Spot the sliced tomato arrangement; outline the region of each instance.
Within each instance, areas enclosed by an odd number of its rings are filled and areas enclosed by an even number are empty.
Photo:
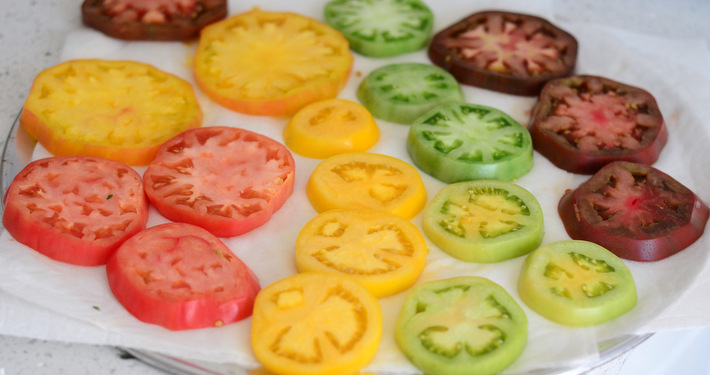
[[[419,0],[386,0],[374,1],[360,0],[332,0],[325,4],[325,22],[341,32],[349,40],[351,50],[366,56],[379,57],[390,57],[404,54],[419,50],[427,44],[433,26],[434,16],[432,12],[424,2]]]
[[[395,339],[399,347],[414,365],[427,374],[443,374],[460,375],[477,374],[486,375],[499,373],[512,364],[520,355],[527,344],[527,318],[523,310],[504,288],[489,279],[473,276],[468,276],[427,282],[417,285],[407,293],[395,326]]]
[[[603,247],[587,241],[568,240],[552,243],[538,248],[527,257],[520,274],[518,288],[521,299],[532,309],[544,317],[557,323],[569,326],[588,326],[600,324],[617,318],[633,309],[637,302],[636,287],[631,273],[623,261]]]
[[[514,95],[533,96],[537,95],[548,80],[571,75],[576,65],[578,43],[572,35],[542,18],[530,15],[500,11],[486,11],[473,14],[453,24],[436,34],[429,45],[428,56],[433,63],[447,70],[462,83]]]
[[[167,41],[186,40],[198,37],[201,29],[209,24],[225,18],[228,10],[226,0],[84,0],[81,7],[82,19],[84,24],[98,30],[107,35],[114,38],[129,40],[152,40]]]
[[[709,215],[708,206],[689,189],[670,176],[648,165],[620,161],[608,164],[574,190],[568,190],[559,202],[558,210],[567,232],[573,239],[590,241],[600,245],[622,258],[637,261],[656,261],[670,256],[688,247],[703,234]]]
[[[277,281],[265,287],[256,298],[252,320],[251,343],[256,357],[266,369],[276,374],[301,375],[330,375],[353,374],[370,362],[378,349],[382,333],[382,314],[379,302],[365,287],[346,275],[336,273],[304,272]]]
[[[302,15],[286,12],[267,12],[256,9],[235,15],[204,28],[201,34],[194,61],[194,71],[196,83],[210,98],[225,107],[245,114],[274,116],[291,115],[307,104],[317,101],[336,97],[348,79],[353,61],[347,40],[337,31],[328,25]]]
[[[245,233],[266,223],[285,202],[293,190],[295,167],[293,156],[285,146],[266,136],[239,128],[223,127],[204,127],[183,132],[163,144],[159,150],[155,159],[148,167],[143,176],[146,193],[150,201],[168,220],[188,223],[202,227],[219,237],[231,237]]]
[[[3,225],[15,240],[53,259],[74,265],[93,266],[105,264],[110,255],[127,239],[145,228],[148,217],[148,203],[144,194],[141,176],[127,165],[112,160],[92,157],[54,157],[37,160],[30,163],[16,176],[8,188],[4,200]]]
[[[219,327],[239,321],[251,315],[255,298],[260,289],[256,276],[229,248],[216,237],[204,229],[185,223],[167,223],[146,229],[124,242],[107,263],[106,269],[109,285],[114,296],[130,313],[143,322],[159,325],[171,330],[185,330],[212,327]]]
[[[605,78],[596,76],[574,76],[550,81],[542,91],[533,111],[530,122],[530,130],[535,149],[557,166],[573,173],[592,174],[608,163],[618,160],[647,164],[654,164],[667,141],[668,135],[663,117],[653,96],[645,90]]]

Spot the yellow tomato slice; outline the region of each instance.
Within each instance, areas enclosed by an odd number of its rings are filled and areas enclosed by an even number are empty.
[[[321,212],[336,208],[363,208],[389,212],[407,219],[415,217],[425,206],[427,197],[425,187],[417,170],[409,164],[399,159],[385,155],[373,153],[355,153],[338,154],[324,160],[313,170],[306,187],[306,193],[316,211]]]
[[[201,34],[195,57],[195,76],[197,84],[216,102],[232,110],[253,115],[291,115],[304,106],[319,100],[335,97],[347,81],[353,61],[347,40],[336,30],[325,24],[305,16],[287,12],[265,12],[258,9],[238,14],[204,28]]]
[[[284,129],[284,142],[294,152],[300,155],[313,158],[326,158],[339,153],[350,152],[360,152],[369,150],[379,139],[379,129],[372,116],[366,108],[360,104],[352,101],[337,98],[323,100],[307,105],[295,114]]]
[[[279,280],[262,289],[255,301],[252,319],[251,343],[256,357],[267,370],[279,374],[343,375],[355,373],[371,361],[378,348],[382,333],[382,314],[379,302],[366,288],[350,277],[336,273],[304,272]]]
[[[187,81],[147,64],[131,61],[118,61],[90,59],[69,61],[41,71],[35,79],[21,114],[20,122],[27,132],[51,153],[57,156],[75,156],[79,155],[109,158],[131,165],[146,165],[153,159],[158,147],[165,141],[185,130],[201,126],[203,116],[192,87]]]
[[[388,296],[402,291],[414,284],[423,270],[428,252],[424,238],[414,224],[396,215],[384,212],[364,209],[334,209],[320,214],[306,224],[299,233],[296,243],[296,264],[299,271],[317,271],[341,273],[357,279],[377,297]]]

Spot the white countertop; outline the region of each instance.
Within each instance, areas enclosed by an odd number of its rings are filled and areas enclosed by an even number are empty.
[[[0,21],[0,120],[1,146],[24,101],[33,79],[40,71],[59,62],[60,50],[67,32],[81,23],[79,10],[82,0],[28,0],[24,1],[4,1]],[[681,0],[672,2],[663,0],[555,0],[559,21],[590,22],[653,35],[675,38],[702,38],[710,48],[710,2],[703,0]],[[134,359],[125,359],[117,348],[53,342],[17,337],[0,336],[0,374],[158,374],[163,372]],[[710,328],[692,330],[658,333],[625,355],[589,372],[594,375],[619,374],[710,374],[710,357],[705,353],[710,345]]]

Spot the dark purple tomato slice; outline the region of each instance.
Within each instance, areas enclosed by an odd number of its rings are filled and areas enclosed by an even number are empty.
[[[559,214],[570,237],[577,240],[585,240],[599,244],[622,258],[637,261],[657,261],[670,256],[688,247],[703,234],[709,215],[709,207],[689,189],[668,175],[648,165],[620,161],[611,163],[601,169],[574,191],[568,190],[561,199],[558,206]]]
[[[620,160],[651,165],[656,161],[668,138],[667,129],[661,113],[653,96],[645,90],[601,77],[584,75],[562,78],[549,82],[543,89],[532,113],[529,127],[535,149],[557,166],[570,172],[584,174],[593,174],[609,162]]]
[[[578,44],[573,36],[542,18],[530,15],[498,11],[486,11],[473,14],[437,33],[431,41],[428,52],[430,60],[435,64],[447,70],[461,83],[510,94],[528,96],[537,96],[547,81],[572,74],[576,63]]]

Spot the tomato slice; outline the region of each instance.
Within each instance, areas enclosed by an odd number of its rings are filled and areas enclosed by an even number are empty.
[[[81,9],[83,23],[113,38],[129,40],[158,40],[163,41],[186,40],[198,37],[201,29],[207,25],[227,17],[227,0],[84,0]]]
[[[530,15],[500,11],[486,11],[473,14],[453,24],[436,34],[429,45],[428,56],[432,62],[450,72],[462,83],[514,95],[533,96],[537,95],[548,80],[571,75],[576,65],[578,44],[575,38],[570,34],[542,18]]]
[[[417,169],[402,160],[387,155],[372,153],[344,153],[327,158],[316,166],[306,185],[306,193],[316,211],[321,212],[337,208],[358,208],[371,209],[393,213],[408,220],[417,215],[426,205],[426,190]]]
[[[443,182],[450,183],[477,179],[513,180],[526,174],[533,168],[533,144],[528,130],[504,112],[491,107],[461,103],[448,103],[436,107],[425,113],[412,124],[407,141],[407,150],[414,164],[421,170]]]
[[[184,132],[165,142],[143,176],[146,193],[151,203],[169,220],[189,223],[206,229],[218,237],[231,237],[245,233],[266,223],[285,202],[293,191],[295,164],[293,157],[285,146],[268,137],[242,129],[227,127],[204,127]]]
[[[362,81],[357,91],[357,96],[360,101],[375,117],[392,122],[409,125],[418,117],[428,110],[440,104],[448,102],[462,102],[464,98],[463,93],[456,79],[443,69],[431,65],[418,63],[400,63],[383,66],[374,70]]]
[[[569,326],[588,326],[600,324],[614,319],[633,309],[637,302],[636,287],[631,273],[623,261],[603,247],[587,241],[567,240],[552,243],[538,248],[527,257],[520,274],[518,289],[520,296],[526,305],[544,317],[557,323]]]
[[[369,111],[363,106],[356,102],[336,98],[319,101],[308,105],[301,109],[293,116],[284,129],[283,135],[285,144],[294,152],[300,155],[313,158],[326,158],[339,153],[350,152],[365,152],[378,142],[380,134],[378,127]]]
[[[260,289],[257,279],[250,269],[219,239],[202,228],[182,223],[167,223],[146,229],[124,242],[107,263],[106,270],[110,288],[117,299],[130,313],[143,322],[159,325],[172,330],[184,330],[223,326],[245,319],[251,315],[255,298]]]
[[[608,164],[573,191],[568,190],[559,202],[558,210],[567,232],[573,239],[590,241],[601,245],[621,258],[639,261],[654,261],[666,258],[688,247],[703,234],[709,215],[709,207],[689,189],[668,175],[648,165],[620,161]]]
[[[488,263],[503,261],[529,253],[541,243],[544,233],[543,213],[540,204],[532,194],[520,186],[509,182],[490,180],[475,180],[448,185],[440,190],[423,211],[423,231],[441,250],[458,259],[469,262]]]
[[[256,357],[266,369],[277,374],[302,375],[329,375],[354,374],[375,356],[382,334],[382,313],[378,300],[363,286],[350,277],[336,273],[304,272],[277,281],[264,288],[257,297],[252,320],[251,343]]]
[[[51,157],[31,162],[16,176],[8,188],[4,200],[3,225],[15,240],[53,259],[75,265],[94,266],[105,264],[109,256],[127,239],[146,227],[148,216],[148,204],[143,191],[143,185],[140,175],[127,165],[112,160],[92,157],[77,156],[73,157]]]
[[[422,48],[427,44],[433,26],[434,16],[432,12],[426,4],[419,0],[382,0],[378,1],[358,0],[332,0],[325,4],[325,21],[344,35],[349,40],[351,50],[366,56],[379,57],[391,57],[416,51]]]
[[[201,34],[194,61],[196,82],[209,97],[226,108],[247,114],[272,116],[291,115],[307,104],[317,101],[336,97],[347,81],[353,61],[347,40],[338,32],[326,24],[299,14],[284,12],[265,12],[256,8],[249,12],[238,14],[204,28]]]
[[[490,280],[482,277],[468,276],[423,283],[415,286],[407,294],[395,326],[395,335],[396,343],[413,364],[426,373],[459,375],[476,374],[484,375],[497,373],[505,369],[517,359],[527,344],[527,318],[523,310],[504,288]]]
[[[415,283],[424,268],[428,251],[425,240],[415,225],[396,215],[380,211],[361,209],[334,209],[322,213],[311,220],[302,228],[296,241],[296,265],[299,271],[316,271],[341,273],[354,278],[365,286],[378,298],[401,292]]]
[[[572,173],[592,174],[610,162],[618,160],[647,164],[651,164],[655,162],[667,141],[668,135],[663,117],[653,96],[645,90],[601,77],[593,76],[575,76],[555,80],[548,83],[542,91],[532,113],[530,130],[535,149],[557,166]]]

